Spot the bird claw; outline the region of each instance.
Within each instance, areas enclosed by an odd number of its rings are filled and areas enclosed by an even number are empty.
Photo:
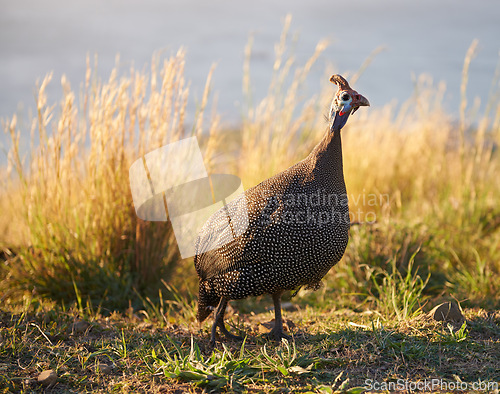
[[[224,335],[228,340],[237,341],[243,341],[244,338],[240,336],[236,335],[233,334],[226,330],[221,330]],[[214,349],[216,341],[214,336],[212,339],[211,337],[209,344],[212,349],[213,347]]]
[[[227,339],[235,341],[243,341],[244,338],[240,336],[230,333],[227,329],[223,323],[221,323],[220,325],[219,323],[219,328],[222,333]]]
[[[282,339],[285,339],[291,342],[292,338],[291,336],[284,333],[282,329],[280,330],[276,330],[273,328],[268,334],[269,336],[278,342],[281,342]]]

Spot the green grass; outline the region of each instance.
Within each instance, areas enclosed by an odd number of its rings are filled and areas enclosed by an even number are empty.
[[[4,392],[35,392],[43,389],[36,381],[38,374],[45,369],[54,369],[58,376],[57,384],[46,392],[196,392],[200,391],[269,392],[301,392],[326,393],[335,391],[354,392],[366,385],[365,378],[383,382],[396,382],[401,379],[411,382],[438,379],[448,382],[499,382],[500,336],[500,314],[478,309],[464,310],[467,321],[458,331],[422,316],[402,322],[395,318],[382,322],[376,315],[345,310],[323,312],[304,306],[308,311],[284,312],[287,323],[294,320],[293,341],[279,344],[269,341],[259,327],[271,320],[272,314],[230,316],[229,323],[243,329],[247,335],[243,343],[218,343],[213,351],[209,346],[209,324],[198,327],[192,319],[185,320],[174,311],[160,320],[144,318],[140,313],[103,315],[93,314],[87,318],[90,325],[85,331],[76,333],[72,327],[79,313],[75,310],[63,311],[57,307],[38,305],[31,300],[20,314],[1,312],[0,385]],[[164,323],[174,317],[175,323]],[[109,370],[102,371],[103,366],[110,366]]]

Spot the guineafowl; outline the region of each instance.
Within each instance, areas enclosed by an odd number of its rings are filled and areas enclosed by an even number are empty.
[[[248,216],[248,226],[244,232],[229,242],[213,250],[206,248],[218,227],[227,225],[227,218],[221,210],[211,216],[198,234],[194,261],[199,280],[199,296],[197,318],[201,324],[215,308],[215,318],[211,332],[210,344],[214,345],[217,326],[228,339],[243,339],[228,332],[224,324],[224,316],[228,301],[266,294],[272,294],[275,310],[275,324],[270,334],[274,339],[289,338],[284,332],[281,311],[281,296],[285,291],[298,289],[303,286],[317,290],[323,277],[342,257],[347,246],[350,223],[348,204],[343,172],[341,132],[349,116],[361,106],[369,106],[368,100],[350,88],[348,83],[341,75],[333,75],[329,80],[338,85],[338,90],[333,99],[329,115],[329,125],[323,138],[306,158],[282,172],[245,191],[243,196],[246,203],[246,212]],[[241,199],[232,203],[241,203]]]

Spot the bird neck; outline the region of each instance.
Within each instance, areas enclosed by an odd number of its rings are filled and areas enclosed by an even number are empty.
[[[343,190],[338,191],[345,193],[345,187],[343,169],[341,134],[340,130],[331,131],[329,127],[323,139],[319,143],[313,150],[309,156],[312,166],[311,170],[315,173],[314,176],[325,177],[324,179],[330,179],[335,182],[336,185],[341,185]]]

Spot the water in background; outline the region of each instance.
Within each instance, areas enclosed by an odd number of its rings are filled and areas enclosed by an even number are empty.
[[[73,0],[69,2],[61,0],[0,0],[0,118],[5,118],[17,112],[26,120],[34,102],[35,82],[53,69],[55,77],[48,91],[49,99],[58,100],[60,96],[59,79],[65,73],[76,91],[84,79],[86,54],[99,54],[99,76],[107,79],[119,52],[121,69],[127,71],[131,64],[140,69],[149,65],[153,53],[160,50],[168,54],[175,53],[181,45],[187,49],[186,78],[191,81],[192,100],[200,99],[211,63],[217,63],[213,86],[218,93],[218,108],[226,122],[237,124],[241,114],[243,51],[251,33],[255,37],[251,70],[254,96],[257,100],[265,95],[272,72],[274,45],[279,39],[284,17],[288,12],[293,15],[291,31],[299,36],[294,50],[300,65],[313,53],[317,41],[325,37],[332,42],[314,67],[304,95],[308,96],[320,91],[327,68],[335,72],[356,71],[374,49],[383,45],[387,50],[378,55],[354,87],[369,98],[372,106],[381,106],[395,99],[400,102],[410,97],[413,91],[412,74],[430,74],[435,80],[447,82],[446,100],[449,112],[456,115],[459,106],[461,73],[464,56],[473,39],[479,39],[479,52],[470,69],[469,97],[479,96],[485,103],[490,88],[500,50],[500,1],[484,0],[478,2],[450,0],[445,1],[359,0],[344,1],[324,0],[281,0],[277,1],[257,0],[250,2],[223,0],[204,1],[198,0],[171,1],[159,0]],[[3,134],[0,138],[0,147],[6,142]]]

